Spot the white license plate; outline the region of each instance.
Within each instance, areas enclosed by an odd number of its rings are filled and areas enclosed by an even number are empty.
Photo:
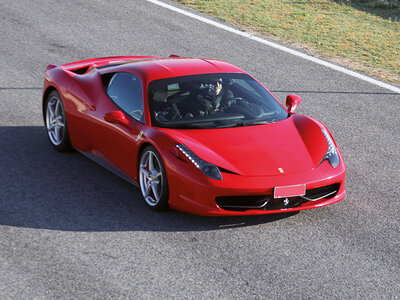
[[[283,186],[279,186],[274,188],[274,198],[283,198],[292,197],[301,196],[305,195],[306,190],[306,186],[305,184],[301,184],[299,185]]]

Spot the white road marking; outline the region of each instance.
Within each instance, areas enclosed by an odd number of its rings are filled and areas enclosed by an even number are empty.
[[[147,1],[173,11],[179,13],[208,24],[230,32],[250,39],[271,47],[275,48],[282,51],[313,62],[315,63],[343,73],[348,75],[362,80],[373,84],[391,91],[400,94],[400,88],[394,86],[384,82],[376,80],[372,78],[356,72],[349,70],[345,68],[325,61],[305,54],[300,52],[275,43],[253,35],[236,29],[209,19],[176,7],[157,0],[145,0]]]

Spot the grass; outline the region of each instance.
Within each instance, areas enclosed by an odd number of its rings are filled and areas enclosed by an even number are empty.
[[[399,18],[394,20],[385,18],[360,10],[348,5],[328,0],[227,0],[174,0],[185,5],[238,26],[245,30],[302,48],[313,55],[325,57],[346,66],[378,77],[389,82],[400,83],[400,23]],[[397,13],[400,17],[400,9]]]

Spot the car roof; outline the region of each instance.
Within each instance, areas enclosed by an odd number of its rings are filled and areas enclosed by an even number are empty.
[[[101,73],[120,72],[127,72],[139,74],[148,82],[159,79],[199,74],[220,73],[247,73],[235,66],[226,62],[214,59],[194,58],[171,57],[169,58],[151,58],[120,62],[108,65],[104,65],[98,68]]]

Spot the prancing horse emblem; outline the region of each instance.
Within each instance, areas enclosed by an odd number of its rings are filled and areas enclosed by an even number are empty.
[[[287,206],[289,203],[290,202],[288,198],[284,198],[283,201],[284,206]]]

